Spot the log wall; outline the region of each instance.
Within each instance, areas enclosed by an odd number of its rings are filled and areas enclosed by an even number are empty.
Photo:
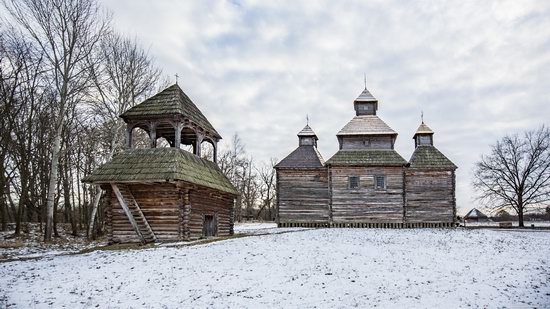
[[[333,223],[338,223],[361,222],[361,223],[382,222],[387,223],[402,222],[404,205],[404,192],[403,167],[330,167],[331,193],[331,203]],[[386,175],[386,190],[375,190],[374,175]],[[348,189],[348,176],[359,176],[359,189]]]
[[[405,188],[406,195],[405,222],[454,222],[456,211],[455,195],[454,172],[450,171],[419,169],[408,168],[405,172]]]
[[[170,241],[180,239],[179,208],[182,203],[180,193],[174,184],[168,183],[164,184],[147,185],[143,184],[133,184],[128,187],[142,211],[156,237],[161,241]],[[107,225],[111,228],[109,241],[117,243],[136,242],[140,241],[130,222],[119,203],[115,195],[111,189],[110,194],[110,220]]]
[[[305,222],[320,223],[328,223],[329,219],[329,199],[327,169],[323,168],[319,169],[277,169],[278,207],[278,224]]]
[[[218,191],[205,188],[200,189],[190,190],[190,207],[189,232],[191,240],[203,237],[204,217],[206,215],[213,215],[217,223],[217,236],[229,236],[233,234],[233,228],[232,215],[234,199],[230,194],[223,194]]]
[[[163,241],[173,241],[197,239],[203,236],[203,229],[204,215],[213,215],[217,219],[219,236],[227,236],[233,234],[233,224],[231,216],[233,209],[233,196],[212,189],[192,187],[179,183],[159,183],[157,184],[130,184],[129,188],[131,192],[158,240]],[[140,240],[114,194],[108,187],[104,187],[109,198],[106,221],[108,238],[109,243],[116,243],[139,242]]]
[[[362,136],[358,137],[354,136],[347,136],[342,138],[342,149],[393,149],[393,144],[391,136],[372,136],[368,137]]]

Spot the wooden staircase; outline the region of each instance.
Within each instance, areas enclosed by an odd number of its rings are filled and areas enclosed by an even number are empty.
[[[145,244],[146,243],[158,241],[154,233],[139,206],[135,200],[128,186],[123,184],[119,184],[111,183],[111,186],[116,196],[119,203],[124,211],[141,242]]]

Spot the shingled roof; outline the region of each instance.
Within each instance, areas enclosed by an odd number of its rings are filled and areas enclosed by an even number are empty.
[[[438,149],[431,145],[419,145],[415,150],[409,161],[410,167],[414,168],[447,169],[455,170],[458,167],[450,161],[446,156],[441,153]]]
[[[356,116],[349,122],[338,132],[337,136],[348,135],[396,135],[398,134],[382,120],[378,116],[374,115],[359,115],[361,116]]]
[[[418,128],[415,133],[415,135],[420,134],[432,134],[434,133],[431,128],[429,128],[423,121],[420,126]]]
[[[188,152],[181,149],[171,148],[152,148],[150,149],[135,149],[127,150],[120,154],[115,156],[111,161],[101,166],[90,175],[84,178],[83,182],[93,183],[126,182],[162,182],[170,180],[174,181],[179,180],[215,189],[233,194],[238,194],[235,188],[215,163],[198,157]]]
[[[316,136],[315,132],[312,129],[312,128],[307,125],[296,135],[300,137],[303,136]]]
[[[338,166],[403,166],[407,163],[405,159],[398,154],[395,150],[391,149],[343,149],[338,151],[335,155],[326,162],[327,165]]]
[[[378,100],[370,93],[366,87],[365,88],[359,96],[359,97],[355,99],[355,102],[377,102]]]
[[[319,152],[316,147],[307,145],[300,146],[276,165],[275,168],[320,168],[324,166],[324,160]]]
[[[125,120],[136,119],[150,119],[153,117],[159,117],[175,115],[181,115],[202,128],[203,129],[210,132],[216,137],[221,138],[221,137],[207,119],[192,101],[176,83],[148,99],[124,112],[120,117]]]

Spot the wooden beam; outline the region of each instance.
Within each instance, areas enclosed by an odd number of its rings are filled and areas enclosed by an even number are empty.
[[[174,147],[179,149],[181,144],[181,133],[183,125],[182,123],[178,121],[174,126],[175,134],[174,143]]]
[[[111,183],[111,186],[116,196],[119,203],[124,211],[130,222],[136,233],[140,239],[142,243],[146,243],[146,241],[140,230],[138,225],[121,193],[118,187],[115,183]]]
[[[189,189],[184,191],[183,202],[183,220],[182,225],[183,233],[183,240],[187,240],[186,241],[190,240],[190,234],[191,208],[190,197],[190,193]]]
[[[156,138],[157,140],[156,132],[156,128],[158,123],[153,121],[149,123],[149,129],[150,143],[150,147],[152,148],[156,148]]]

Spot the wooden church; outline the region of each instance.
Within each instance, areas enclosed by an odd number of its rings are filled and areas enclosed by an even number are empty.
[[[414,135],[415,151],[408,162],[394,149],[397,133],[381,119],[377,115],[379,102],[366,88],[353,103],[356,116],[337,133],[339,151],[325,162],[317,148],[318,138],[308,124],[298,135],[299,141],[298,148],[276,165],[277,177],[277,222],[279,226],[302,226],[311,227],[324,226],[347,227],[449,227],[455,225],[456,210],[455,193],[455,171],[457,167],[433,145],[433,132],[423,121]]]
[[[121,117],[127,125],[126,138],[128,149],[97,169],[82,181],[100,185],[107,193],[108,201],[107,216],[108,243],[169,241],[188,240],[211,236],[227,236],[233,234],[233,221],[234,201],[237,191],[216,164],[217,144],[221,137],[203,114],[176,83],[123,113]],[[145,131],[149,138],[149,149],[134,149],[133,134],[137,127]],[[201,143],[211,143],[213,150],[213,160],[209,161],[201,157]],[[160,138],[165,139],[171,147],[156,147]],[[192,145],[193,153],[183,150],[181,145]]]

